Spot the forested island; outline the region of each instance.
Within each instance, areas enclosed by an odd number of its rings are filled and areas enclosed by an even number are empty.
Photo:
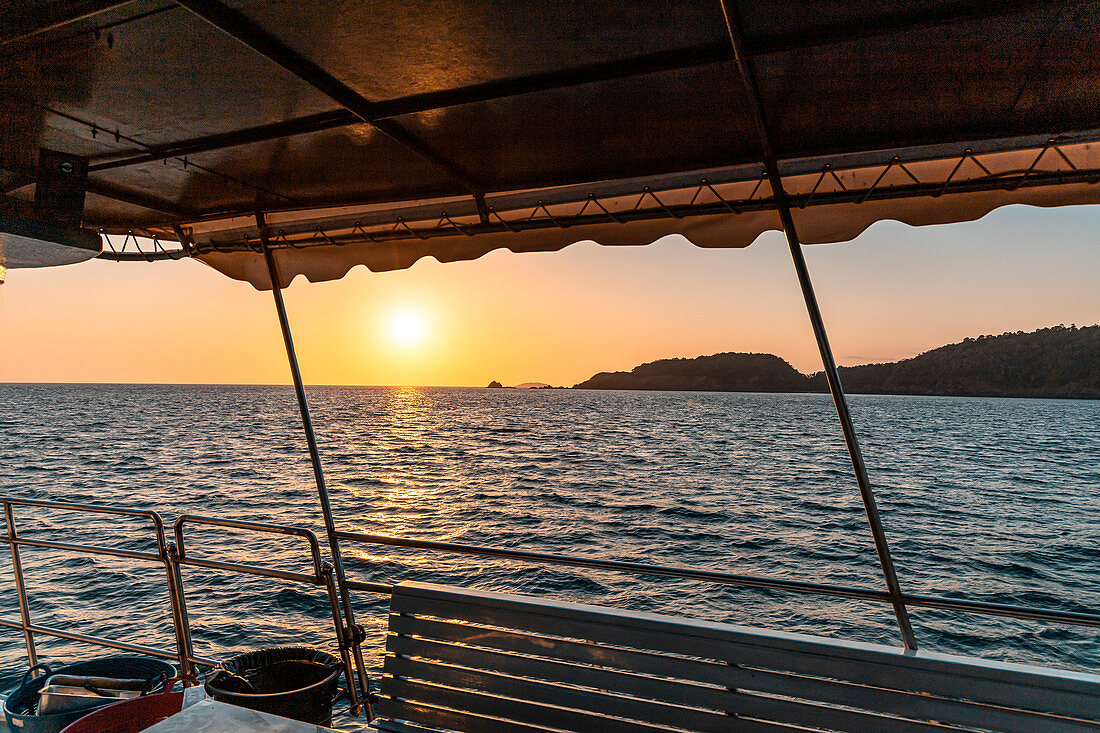
[[[1028,333],[1019,332],[973,338],[927,351],[917,356],[896,362],[840,368],[841,379],[847,393],[881,394],[1075,398],[1100,399],[1100,327],[1055,326]],[[584,389],[615,389],[768,392],[825,392],[828,388],[823,373],[804,375],[776,355],[755,353],[724,353],[690,359],[665,359],[643,364],[628,372],[602,372],[574,387]]]

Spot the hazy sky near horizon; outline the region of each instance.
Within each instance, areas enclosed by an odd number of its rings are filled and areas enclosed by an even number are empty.
[[[426,258],[404,272],[372,273],[359,266],[338,282],[311,284],[300,277],[284,292],[304,379],[311,384],[484,385],[495,379],[507,384],[535,381],[572,385],[599,371],[627,370],[644,361],[734,351],[775,353],[805,373],[820,370],[820,361],[782,234],[771,232],[745,250],[702,250],[675,236],[646,247],[605,247],[581,242],[559,253],[517,254],[499,250],[473,262],[442,264]],[[920,228],[882,221],[849,244],[807,246],[806,255],[838,362],[846,365],[902,358],[970,336],[1064,324],[1091,325],[1100,320],[1100,207],[1071,207],[1051,210],[1014,206],[995,211],[977,222]],[[0,381],[79,382],[288,383],[289,375],[271,295],[227,278],[196,261],[133,263],[94,262],[40,270],[10,270],[0,293]]]

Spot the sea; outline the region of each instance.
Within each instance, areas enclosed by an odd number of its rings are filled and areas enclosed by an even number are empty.
[[[827,395],[388,387],[310,387],[308,395],[338,527],[349,531],[883,589],[880,567],[833,405]],[[1100,401],[851,395],[850,404],[901,586],[907,592],[1081,612],[1100,613]],[[308,528],[326,540],[294,392],[279,386],[37,385],[0,385],[0,491],[4,496],[155,510],[169,533],[179,516],[198,515]],[[347,542],[342,549],[349,578],[371,582],[428,581],[900,646],[891,607],[871,602]],[[38,625],[172,649],[174,640],[163,564],[25,546],[20,549],[32,621]],[[331,610],[323,589],[297,582],[187,567],[182,580],[197,655],[217,660],[258,647],[303,643],[334,650]],[[1100,633],[1098,629],[912,608],[915,635],[921,649],[1082,670],[1100,671]],[[19,537],[156,552],[156,532],[149,518],[113,517],[12,505]],[[302,538],[183,525],[189,557],[307,573],[313,565]],[[386,596],[357,591],[354,610],[367,631],[366,656],[377,683],[388,609]],[[21,632],[0,627],[0,687],[14,686],[29,665]],[[36,636],[39,660],[54,665],[109,653],[85,644]],[[0,618],[20,618],[9,549],[0,548]]]

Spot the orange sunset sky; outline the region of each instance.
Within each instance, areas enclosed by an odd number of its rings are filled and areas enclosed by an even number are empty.
[[[517,255],[501,250],[473,262],[445,264],[427,258],[406,271],[375,274],[358,267],[340,281],[313,285],[298,277],[285,294],[304,379],[311,384],[473,385],[535,381],[572,385],[599,371],[628,369],[650,359],[734,351],[777,353],[805,373],[821,367],[783,236],[772,231],[745,250],[701,250],[674,236],[647,247],[604,248],[583,242],[558,253]],[[1016,206],[998,210],[975,223],[920,228],[881,221],[850,244],[808,246],[807,258],[838,361],[843,365],[897,359],[970,336],[1100,320],[1100,206],[1048,210]],[[284,383],[290,380],[271,297],[194,261],[135,263],[92,262],[41,270],[11,270],[0,292],[0,381],[85,382]]]

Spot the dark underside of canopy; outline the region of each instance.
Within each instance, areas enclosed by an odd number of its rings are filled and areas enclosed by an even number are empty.
[[[354,245],[377,249],[344,258],[380,269],[406,266],[422,255],[461,260],[495,247],[553,250],[579,238],[631,244],[672,232],[706,229],[708,218],[757,217],[729,246],[742,246],[749,234],[777,226],[770,186],[762,181],[762,151],[720,0],[664,2],[465,2],[245,1],[9,2],[0,19],[0,186],[9,199],[32,199],[40,148],[83,156],[89,165],[83,225],[110,234],[140,233],[185,242],[185,251],[215,264],[219,253],[244,255],[257,247],[256,211],[275,217],[275,246],[318,252]],[[1100,2],[828,1],[772,0],[730,4],[751,63],[775,157],[814,241],[833,241],[881,218],[936,221],[971,218],[1003,203],[1081,204],[1097,198],[1096,132],[1100,121]],[[810,222],[814,207],[868,205],[855,229]],[[899,202],[937,197],[966,205],[915,218]]]

